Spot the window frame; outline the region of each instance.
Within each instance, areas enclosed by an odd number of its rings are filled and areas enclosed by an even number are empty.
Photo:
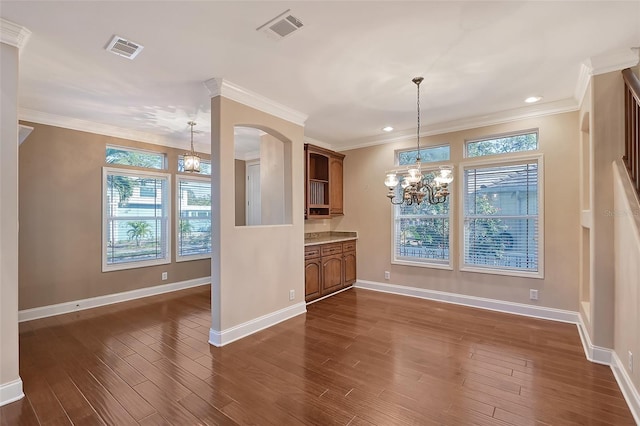
[[[149,169],[141,170],[129,168],[112,167],[102,166],[102,213],[101,217],[102,223],[102,272],[108,272],[131,269],[136,269],[145,267],[169,264],[172,262],[171,255],[171,194],[171,174],[154,169]],[[164,219],[164,231],[166,236],[165,249],[165,257],[160,259],[146,260],[109,264],[108,261],[107,245],[108,241],[108,222],[109,218],[107,212],[107,194],[108,190],[107,177],[112,174],[124,175],[142,179],[149,178],[166,180],[166,216]]]
[[[464,140],[463,158],[474,162],[477,159],[491,158],[492,159],[500,157],[498,156],[511,155],[527,155],[540,152],[540,137],[538,128],[530,128],[532,129],[527,129],[510,132],[500,133],[478,138],[468,139]],[[487,154],[487,155],[468,157],[468,144],[498,139],[527,135],[528,134],[536,134],[536,140],[537,146],[535,150],[515,151],[503,153]]]
[[[544,228],[544,156],[540,153],[523,155],[521,152],[503,154],[479,157],[472,157],[474,161],[465,161],[460,163],[457,179],[461,182],[458,197],[460,208],[458,212],[458,245],[459,249],[458,258],[460,271],[517,277],[544,279]],[[537,162],[538,170],[538,212],[537,216],[538,226],[537,244],[538,254],[538,271],[530,271],[472,265],[465,264],[465,254],[466,250],[465,243],[465,193],[464,176],[465,170],[471,169],[503,166],[520,164],[533,161]]]
[[[180,255],[179,251],[180,215],[180,181],[196,181],[209,183],[209,187],[211,184],[211,178],[207,175],[189,174],[185,172],[184,174],[177,174],[176,177],[175,206],[176,213],[174,222],[176,239],[175,250],[176,262],[183,262],[206,259],[211,259],[213,250],[213,240],[211,250],[208,254]],[[212,221],[212,214],[210,213],[209,219]],[[212,205],[210,212],[213,212]]]
[[[431,259],[417,260],[420,258],[413,258],[414,260],[401,259],[397,257],[396,242],[396,232],[397,212],[400,206],[391,204],[391,264],[436,269],[449,270],[453,270],[453,241],[452,231],[454,223],[453,220],[453,213],[456,205],[455,196],[449,195],[449,210],[448,214],[449,228],[448,238],[449,250],[449,255],[446,262],[435,259]],[[437,145],[432,145],[421,147],[421,151],[427,149],[434,148],[449,147],[449,159],[432,162],[422,162],[422,171],[425,173],[436,172],[441,165],[451,164],[451,146],[448,142]],[[416,148],[396,149],[394,163],[396,168],[407,167],[409,165],[399,165],[400,152],[417,151]],[[455,180],[450,186],[451,194],[455,193]]]

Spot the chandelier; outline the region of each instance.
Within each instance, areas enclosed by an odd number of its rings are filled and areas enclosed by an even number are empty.
[[[193,127],[197,124],[193,121],[189,121],[188,124],[191,128],[191,139],[190,152],[183,154],[183,161],[184,171],[187,172],[200,173],[200,158],[198,154],[194,151],[193,140],[193,134],[194,132]]]
[[[389,190],[387,196],[394,205],[404,204],[408,206],[415,204],[420,204],[425,200],[431,204],[437,204],[444,203],[449,195],[448,186],[453,180],[453,168],[450,166],[440,166],[438,175],[430,172],[423,176],[422,170],[420,152],[420,84],[423,80],[423,77],[415,77],[412,81],[417,85],[417,154],[416,163],[405,170],[387,172],[386,177],[384,182]],[[397,200],[396,188],[399,183],[402,189],[402,197]]]

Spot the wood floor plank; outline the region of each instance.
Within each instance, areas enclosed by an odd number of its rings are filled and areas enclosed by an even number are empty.
[[[357,289],[352,289],[307,306],[308,312],[220,348],[209,345],[210,288],[199,287],[20,324],[20,372],[27,398],[0,408],[0,426],[56,424],[92,425],[247,425],[485,425],[489,426],[528,425],[634,425],[634,421],[609,367],[587,362],[575,325],[560,323]]]

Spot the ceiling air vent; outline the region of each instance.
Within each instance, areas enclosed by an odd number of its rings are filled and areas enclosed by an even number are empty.
[[[289,13],[290,9],[287,10],[256,29],[258,31],[262,31],[267,34],[270,38],[278,40],[281,39],[302,28],[303,24],[300,20]]]
[[[105,50],[115,54],[132,60],[140,53],[144,46],[123,38],[116,35],[109,43]]]

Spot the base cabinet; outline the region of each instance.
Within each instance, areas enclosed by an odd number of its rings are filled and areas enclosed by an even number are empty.
[[[318,259],[305,260],[305,300],[312,300],[320,296],[320,292],[322,283],[321,280],[321,276],[322,266],[320,258],[316,258]]]
[[[346,242],[330,243],[305,247],[305,300],[309,302],[318,298],[335,292],[341,289],[352,285],[356,280],[356,245],[355,240]]]

